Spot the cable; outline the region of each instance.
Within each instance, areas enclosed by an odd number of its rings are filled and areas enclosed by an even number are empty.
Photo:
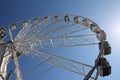
[[[37,77],[37,78],[33,80],[39,80],[41,77],[52,69],[55,67],[53,66],[51,67],[42,73],[38,76]]]
[[[24,75],[28,75],[29,74],[39,67],[47,61],[51,59],[51,57],[48,58],[39,64],[35,66],[30,70],[25,73],[22,74]]]

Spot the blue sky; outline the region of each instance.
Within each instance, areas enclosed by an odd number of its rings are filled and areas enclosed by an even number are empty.
[[[120,36],[119,38],[120,32],[120,0],[80,0],[0,0],[0,26],[13,23],[17,21],[20,21],[25,19],[32,18],[38,16],[44,16],[58,14],[73,14],[83,16],[88,18],[96,22],[100,27],[102,29],[107,33],[107,39],[109,42],[112,48],[112,54],[108,56],[107,57],[107,58],[110,63],[112,67],[112,73],[110,76],[103,78],[100,77],[98,80],[118,80],[119,78],[119,70],[120,66],[119,62],[120,60],[119,56],[120,56],[119,52]],[[81,76],[80,78],[79,75],[74,74],[57,68],[55,68],[52,70],[47,74],[42,77],[41,76],[41,80],[63,80],[61,79],[70,80],[81,80]],[[23,71],[29,68],[30,65],[31,67],[36,64],[38,64],[38,61],[32,60],[30,59],[32,58],[22,57],[20,60],[20,61],[22,68]],[[39,73],[39,70],[41,70],[41,68],[39,68],[34,74],[36,77]],[[30,77],[28,77],[28,79],[26,75],[25,80],[34,80]],[[11,65],[11,69],[13,68],[12,64],[9,65]],[[43,69],[46,68],[45,66]],[[86,59],[88,58],[86,57],[85,57]],[[49,65],[46,66],[49,67]],[[31,77],[33,75],[32,73]],[[73,55],[72,53],[71,55]]]

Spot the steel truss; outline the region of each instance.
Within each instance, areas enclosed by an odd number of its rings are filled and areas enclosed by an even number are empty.
[[[5,79],[6,78],[6,74],[7,66],[12,57],[13,57],[16,67],[16,79],[18,80],[22,80],[22,76],[19,67],[20,67],[19,64],[17,57],[17,53],[23,54],[36,59],[42,62],[44,62],[53,66],[58,67],[71,72],[84,76],[88,76],[85,80],[89,79],[89,78],[93,79],[97,78],[98,75],[95,76],[97,77],[92,77],[92,72],[93,72],[96,67],[72,60],[58,56],[45,52],[42,51],[42,49],[46,49],[63,48],[78,46],[99,45],[98,44],[98,43],[104,41],[104,35],[101,30],[96,23],[87,18],[81,16],[71,15],[57,15],[53,16],[39,17],[32,19],[25,20],[22,22],[18,22],[14,24],[8,26],[10,26],[8,29],[11,42],[12,40],[12,44],[10,47],[6,46],[8,49],[13,48],[10,50],[6,50],[5,55],[1,64],[0,71],[1,76]],[[18,31],[18,33],[15,38],[11,32]],[[89,70],[94,70],[91,72],[89,72],[90,75],[88,75],[88,71],[86,73],[86,68],[89,68]],[[5,38],[1,40],[1,44],[6,38],[8,37],[3,37]],[[98,58],[102,57],[101,56],[100,53]],[[8,43],[5,43],[5,45],[8,45]]]

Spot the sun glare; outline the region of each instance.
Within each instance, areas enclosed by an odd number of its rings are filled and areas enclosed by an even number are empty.
[[[115,39],[115,41],[119,42],[120,40],[120,36],[119,38],[120,34],[120,27],[115,27],[113,30],[113,39]]]
[[[114,29],[114,34],[119,35],[120,33],[120,27],[116,27],[118,28]]]

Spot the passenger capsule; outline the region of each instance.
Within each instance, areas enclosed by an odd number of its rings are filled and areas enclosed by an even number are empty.
[[[23,21],[23,23],[22,23],[24,27],[28,26],[28,22],[27,21]]]
[[[96,24],[91,24],[90,27],[91,31],[95,32],[95,33],[99,32],[99,30],[98,26],[94,25]]]
[[[106,40],[106,33],[102,30],[95,33],[98,34],[96,36],[99,41],[103,41]]]
[[[34,23],[37,24],[39,23],[38,18],[34,18]]]
[[[59,19],[58,15],[57,17],[56,15],[54,18],[54,21],[58,21]]]
[[[0,28],[0,41],[3,37],[4,38],[6,30],[4,28]]]
[[[11,27],[12,30],[18,29],[17,28],[16,24],[12,24]]]
[[[4,28],[0,28],[0,34],[3,33],[7,32],[6,31]]]
[[[49,21],[49,17],[47,15],[45,18],[44,16],[44,21],[47,22]]]
[[[85,18],[82,22],[83,25],[87,27],[89,26],[89,21],[86,19]]]
[[[79,19],[79,18],[80,17],[76,16],[72,19],[74,19],[74,23],[76,24],[80,22]]]
[[[64,16],[64,18],[65,22],[69,22],[70,20],[68,15]]]
[[[99,49],[102,50],[102,55],[107,55],[111,54],[111,48],[108,42],[106,41],[102,42],[100,42],[99,45]],[[103,49],[102,47],[103,45]]]
[[[106,59],[107,58],[100,58],[97,65],[98,73],[99,71],[100,76],[104,76],[102,77],[107,76],[111,74],[111,67],[109,63]]]

